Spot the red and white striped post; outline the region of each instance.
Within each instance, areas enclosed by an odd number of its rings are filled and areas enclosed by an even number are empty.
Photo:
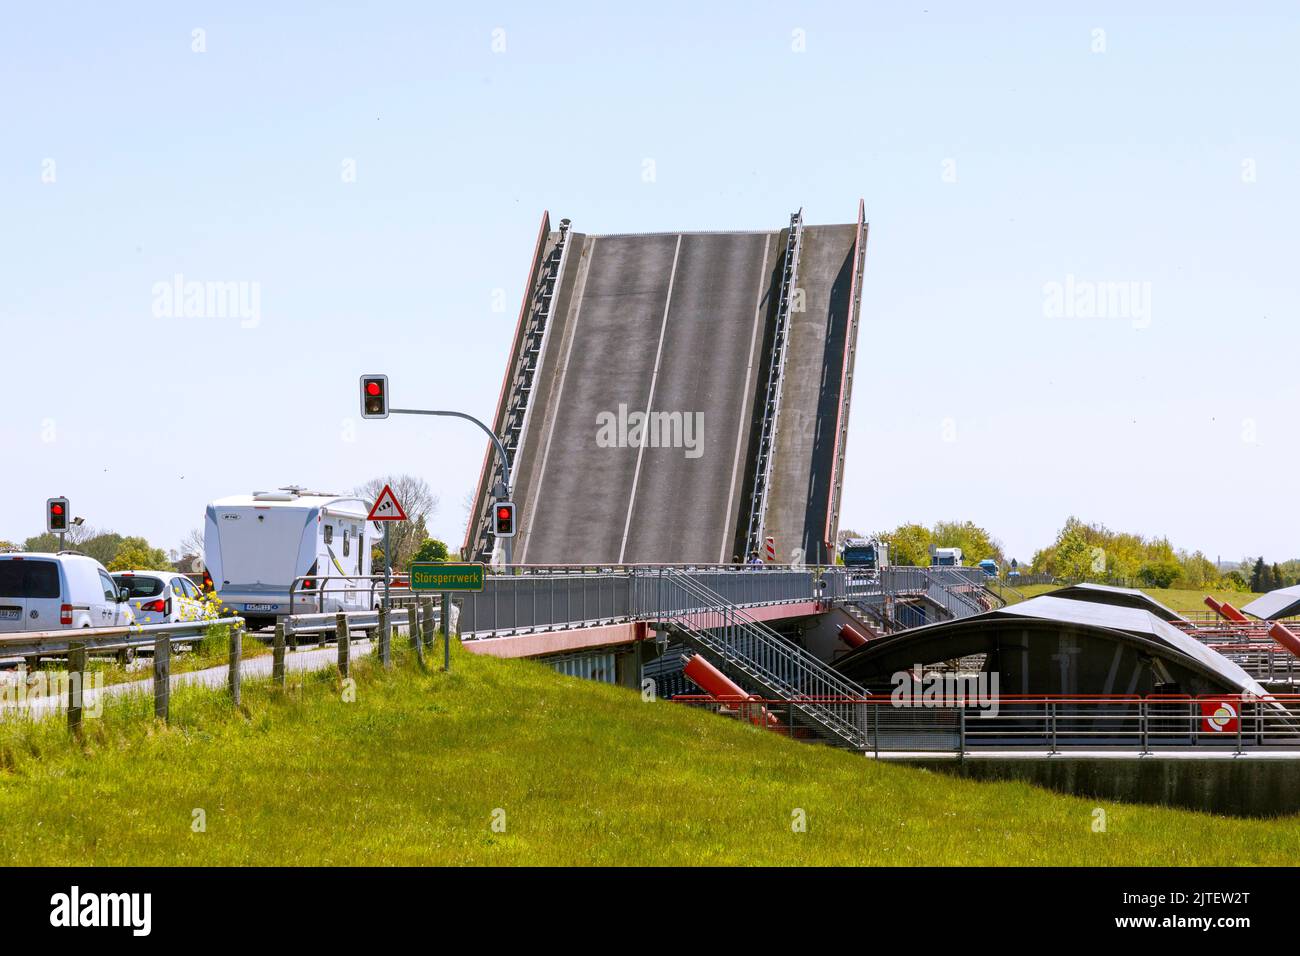
[[[770,564],[774,564],[776,560],[776,550],[774,537],[768,535],[765,539],[766,561]]]

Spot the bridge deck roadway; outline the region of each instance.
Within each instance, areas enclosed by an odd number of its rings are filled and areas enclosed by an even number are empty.
[[[788,230],[599,235],[569,232],[536,372],[526,386],[528,412],[515,459],[513,496],[521,511],[513,558],[519,564],[728,562],[744,554],[783,263]],[[852,324],[853,251],[858,225],[805,226],[796,289],[804,309],[793,314],[765,525],[784,563],[798,547],[810,561],[827,560],[824,540],[829,521],[845,351]],[[547,302],[541,264],[560,241],[558,231],[541,235],[525,314]],[[525,341],[517,334],[510,367],[522,367]],[[476,515],[486,515],[486,481],[480,480]]]
[[[523,524],[514,557],[520,563],[729,561],[735,549],[736,526],[749,447],[762,341],[780,254],[778,232],[572,237],[556,323],[550,328],[538,385],[545,410],[532,419],[522,452],[529,465],[520,471],[514,497],[523,504]],[[651,441],[638,441],[637,416],[667,412],[667,425],[646,435]]]

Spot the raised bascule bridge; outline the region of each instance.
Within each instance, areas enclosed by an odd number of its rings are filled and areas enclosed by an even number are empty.
[[[542,219],[493,425],[507,452],[520,525],[512,550],[515,564],[727,563],[773,543],[777,562],[833,563],[845,459],[845,446],[868,229],[861,200],[853,223],[806,226],[801,210],[784,227],[761,231],[602,234],[578,232],[568,220]],[[492,561],[491,505],[503,474],[491,448],[483,463],[465,543],[467,558]]]

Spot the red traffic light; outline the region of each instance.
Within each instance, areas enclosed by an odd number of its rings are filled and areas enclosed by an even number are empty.
[[[361,409],[363,418],[387,418],[389,414],[387,394],[387,377],[383,375],[363,375],[360,380],[361,388]]]
[[[511,502],[498,502],[495,508],[494,534],[498,537],[511,537],[515,535],[515,505]]]
[[[47,499],[47,512],[46,517],[47,531],[55,533],[62,533],[67,531],[69,527],[68,515],[69,507],[68,499],[61,497]]]

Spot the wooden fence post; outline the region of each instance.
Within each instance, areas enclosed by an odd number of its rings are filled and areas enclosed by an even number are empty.
[[[153,662],[154,702],[155,717],[165,723],[169,721],[170,679],[170,662],[171,638],[169,634],[161,633],[155,637]]]
[[[407,608],[409,638],[412,647],[416,654],[418,664],[422,667],[424,666],[424,653],[420,622],[420,609],[413,605]]]
[[[434,599],[430,597],[422,597],[420,601],[422,612],[422,641],[425,646],[432,649],[435,641],[434,614]]]
[[[336,626],[335,631],[338,648],[338,666],[339,676],[345,679],[350,676],[350,637],[348,621],[346,613],[341,612],[336,615]]]
[[[228,684],[233,704],[238,707],[241,703],[242,624],[233,624],[230,630],[230,636]]]
[[[444,671],[450,671],[450,653],[452,633],[452,601],[450,592],[442,592],[441,622],[444,639]]]
[[[285,644],[284,625],[281,621],[275,625],[273,648],[272,679],[274,684],[284,690],[286,684],[285,661]]]
[[[67,710],[69,730],[79,736],[82,730],[83,692],[87,658],[85,642],[71,642],[69,646],[68,661],[68,706]]]
[[[390,649],[392,632],[391,611],[387,605],[380,609],[380,622],[378,640],[375,651],[382,665],[386,667],[390,664]]]

